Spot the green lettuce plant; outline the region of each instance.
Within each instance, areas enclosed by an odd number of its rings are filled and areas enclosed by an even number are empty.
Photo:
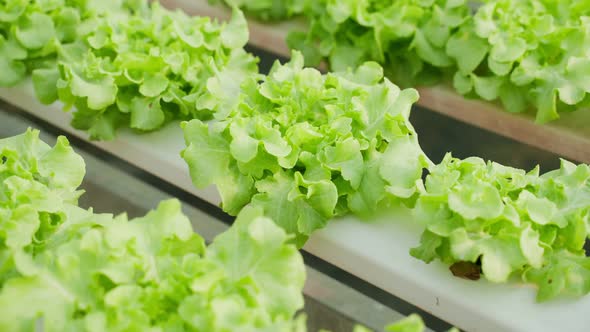
[[[295,51],[290,62],[283,65],[276,62],[270,73],[259,82],[253,78],[244,82],[238,102],[225,119],[208,124],[196,119],[183,124],[187,147],[181,154],[188,164],[193,181],[198,188],[215,183],[221,195],[223,210],[236,215],[246,204],[261,207],[265,213],[290,233],[297,234],[298,244],[302,245],[309,234],[322,227],[330,218],[350,212],[366,215],[394,200],[410,200],[416,194],[416,182],[420,181],[422,169],[428,165],[428,160],[419,147],[416,134],[408,119],[411,105],[419,97],[414,89],[402,90],[383,77],[382,69],[375,63],[366,63],[355,71],[323,75],[313,68],[303,68],[303,57]]]
[[[516,0],[488,0],[478,1],[456,0],[387,1],[369,0],[326,0],[311,2],[302,0],[289,4],[288,9],[257,1],[240,0],[233,3],[246,9],[252,8],[255,15],[260,18],[287,17],[292,13],[300,14],[307,19],[307,31],[292,31],[286,39],[292,49],[302,50],[309,65],[317,65],[326,60],[332,70],[338,71],[356,67],[366,61],[377,61],[385,68],[386,76],[401,86],[416,86],[437,83],[452,82],[456,91],[468,97],[501,103],[506,111],[516,113],[532,113],[539,124],[559,119],[561,113],[590,108],[589,86],[590,62],[586,59],[590,42],[590,6],[586,1]]]
[[[293,315],[303,306],[302,287],[306,276],[303,261],[295,246],[287,244],[289,236],[256,208],[245,209],[230,229],[219,236],[207,247],[201,237],[192,230],[191,222],[182,214],[178,200],[165,201],[144,217],[130,220],[124,215],[96,214],[78,207],[76,201],[81,192],[76,189],[84,177],[84,162],[61,136],[53,149],[39,140],[37,131],[29,131],[22,135],[0,140],[0,312],[0,331],[30,331],[41,325],[46,332],[57,331],[291,331]]]
[[[410,251],[413,256],[427,262],[437,259],[447,264],[468,263],[480,270],[484,277],[493,282],[506,282],[511,276],[520,277],[524,282],[536,284],[539,289],[537,295],[538,301],[545,301],[560,295],[581,296],[590,292],[590,260],[585,254],[584,245],[587,238],[590,212],[590,167],[586,165],[576,165],[563,160],[560,169],[540,175],[538,167],[529,172],[491,162],[486,163],[480,158],[457,159],[448,154],[440,164],[432,167],[418,198],[414,211],[417,220],[426,226],[419,245]]]
[[[87,130],[91,139],[107,140],[114,138],[117,127],[128,127],[143,132],[157,129],[172,120],[205,119],[213,117],[223,118],[234,103],[241,81],[246,77],[255,76],[257,72],[256,58],[242,50],[248,39],[246,22],[241,12],[235,11],[229,23],[219,23],[204,17],[191,17],[179,11],[172,11],[162,8],[156,2],[149,5],[144,5],[117,15],[108,15],[85,20],[78,29],[79,35],[74,42],[60,45],[58,66],[34,72],[33,78],[40,100],[48,104],[58,99],[65,104],[66,109],[75,108],[72,124],[75,128]]]
[[[344,1],[328,0],[312,6],[305,11],[310,26],[308,32],[292,32],[287,40],[291,48],[303,50],[309,65],[316,65],[322,60],[327,60],[331,70],[345,70],[350,67],[354,68],[366,61],[377,61],[383,66],[387,77],[394,82],[405,87],[429,84],[439,81],[444,74],[453,71],[454,61],[446,52],[446,44],[453,32],[469,15],[469,9],[465,0],[433,0],[419,1],[405,0],[389,1],[369,0],[365,1],[349,0]]]
[[[56,59],[61,45],[75,42],[79,40],[81,31],[78,27],[85,22],[108,16],[115,17],[138,10],[146,5],[144,1],[130,0],[110,0],[106,1],[90,0],[8,0],[0,4],[0,68],[3,74],[0,78],[0,86],[13,86],[20,82],[32,72],[37,72],[33,74],[37,95],[41,101],[48,102],[55,98],[55,87],[50,84],[39,85],[35,78],[47,76],[55,77]],[[45,81],[41,79],[40,84]]]
[[[508,112],[525,112],[531,108],[535,109],[537,122],[544,123],[559,118],[559,112],[565,112],[588,107],[590,100],[589,93],[590,61],[587,57],[590,43],[590,5],[583,1],[554,1],[538,0],[532,1],[497,0],[485,2],[469,20],[464,22],[457,33],[453,35],[446,47],[448,54],[456,60],[459,68],[454,77],[454,86],[460,93],[475,96],[487,100],[500,100]]]
[[[51,64],[55,65],[55,60],[58,44],[62,42],[74,42],[77,37],[76,28],[83,15],[84,2],[76,0],[50,0],[46,1],[30,0],[7,0],[0,3],[0,73],[0,86],[13,86],[22,81],[33,69]]]
[[[24,257],[24,249],[32,251],[42,250],[47,240],[55,231],[57,225],[63,223],[69,208],[76,205],[78,198],[83,192],[76,189],[81,184],[85,171],[85,165],[81,157],[75,154],[65,138],[60,138],[53,148],[38,139],[39,131],[29,131],[25,134],[0,140],[0,287],[13,274],[19,259]]]
[[[305,267],[301,256],[294,245],[287,243],[291,236],[262,214],[262,208],[248,207],[241,212],[232,226],[207,246],[183,213],[178,199],[165,201],[144,217],[128,220],[126,215],[97,214],[77,206],[77,199],[82,193],[78,188],[84,178],[85,168],[83,159],[73,151],[65,137],[59,137],[53,148],[40,140],[38,131],[29,130],[24,134],[0,140],[0,313],[0,330],[17,332],[41,329],[48,332],[57,331],[262,331],[307,332],[304,315],[294,316],[303,306],[302,290],[305,277]],[[425,326],[419,316],[413,315],[387,327],[388,331],[421,332]],[[357,325],[354,331],[367,332],[366,328]]]

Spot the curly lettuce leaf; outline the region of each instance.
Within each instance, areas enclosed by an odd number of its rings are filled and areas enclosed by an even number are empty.
[[[303,305],[302,290],[305,273],[302,258],[294,246],[286,244],[287,234],[270,220],[262,217],[258,211],[250,210],[239,216],[234,227],[217,238],[209,248],[205,247],[203,239],[192,231],[191,222],[182,214],[178,200],[163,201],[156,210],[141,218],[129,221],[124,216],[115,218],[84,213],[84,220],[71,219],[62,224],[58,232],[67,235],[54,238],[41,252],[24,253],[27,264],[16,264],[14,275],[2,286],[0,293],[0,307],[6,314],[0,320],[2,330],[25,331],[42,317],[42,324],[46,331],[59,331],[76,327],[83,330],[99,328],[116,331],[132,328],[145,330],[177,328],[186,331],[206,330],[210,331],[251,330],[286,325]],[[52,301],[36,301],[32,307],[28,301],[47,295],[52,297]]]
[[[164,201],[146,216],[128,221],[125,215],[98,214],[77,207],[78,188],[84,175],[84,161],[72,149],[65,138],[60,137],[53,148],[38,139],[39,132],[30,130],[24,134],[0,140],[0,300],[0,331],[27,331],[40,327],[47,331],[78,330],[82,331],[167,330],[190,331],[258,331],[292,331],[294,314],[303,307],[302,290],[305,278],[303,259],[285,231],[263,215],[261,209],[247,208],[238,217],[233,227],[221,235],[207,248],[203,239],[193,231],[191,223],[181,210],[180,201],[174,200]]]
[[[545,123],[559,118],[561,112],[585,108],[588,100],[588,67],[586,62],[582,59],[587,52],[587,46],[590,39],[587,16],[590,11],[589,5],[570,1],[562,1],[555,4],[541,0],[529,1],[487,1],[479,7],[475,14],[463,23],[456,34],[447,43],[447,53],[456,60],[463,80],[455,79],[454,84],[458,92],[492,101],[500,101],[508,112],[525,112],[532,109],[538,123]],[[475,89],[466,86],[469,80]]]
[[[563,160],[560,169],[539,176],[538,168],[528,172],[492,163],[486,163],[478,158],[457,159],[448,154],[441,164],[432,167],[416,203],[414,213],[418,221],[424,224],[426,229],[422,236],[419,246],[410,251],[413,256],[427,262],[438,259],[452,266],[458,264],[468,264],[479,266],[484,277],[493,282],[506,282],[510,276],[521,276],[525,282],[531,282],[539,286],[538,301],[545,301],[557,296],[568,295],[580,296],[589,293],[588,259],[583,249],[588,233],[588,218],[590,191],[590,167],[586,165],[576,165]],[[561,275],[560,279],[552,281],[555,275]]]
[[[171,11],[161,7],[158,3],[147,4],[142,2],[121,7],[110,14],[94,14],[84,19],[78,30],[77,39],[59,46],[57,71],[53,68],[39,69],[33,73],[33,81],[40,99],[45,103],[50,103],[57,99],[64,103],[66,109],[75,108],[72,124],[75,128],[88,131],[91,139],[102,140],[114,139],[118,128],[128,127],[140,132],[153,131],[174,120],[207,119],[212,117],[223,118],[236,103],[241,83],[245,78],[257,75],[257,59],[243,50],[248,38],[248,30],[242,13],[236,10],[228,23],[221,23],[205,17],[191,17],[179,11]]]
[[[450,1],[446,0],[426,1],[400,1],[386,2],[374,0],[364,1],[335,1],[327,0],[311,4],[305,2],[303,12],[309,23],[309,29],[305,32],[292,32],[287,40],[291,48],[303,51],[309,64],[316,65],[322,60],[326,60],[332,69],[338,71],[356,67],[367,61],[377,61],[384,67],[387,77],[397,84],[405,87],[410,86],[431,84],[444,78],[457,64],[446,51],[446,46],[458,26],[469,17],[469,8],[466,1]]]
[[[0,139],[0,255],[2,259],[0,265],[0,287],[11,276],[11,272],[21,260],[24,251],[36,251],[45,246],[49,237],[64,220],[66,212],[75,205],[82,192],[77,190],[82,181],[85,171],[84,162],[80,156],[74,153],[65,137],[60,137],[53,148],[39,140],[39,132],[29,129],[26,133],[12,137]]]
[[[326,0],[311,2],[301,0],[297,6],[289,2],[307,21],[307,31],[291,31],[287,39],[289,46],[304,53],[308,65],[318,65],[325,61],[332,70],[339,71],[357,67],[367,61],[378,61],[384,68],[387,77],[400,86],[421,86],[445,81],[453,84],[457,92],[468,97],[501,103],[506,111],[516,113],[530,112],[539,124],[559,119],[561,113],[588,108],[590,100],[588,86],[589,65],[586,57],[590,40],[589,18],[590,8],[586,3],[569,0],[555,3],[542,0],[528,1],[501,0],[476,3],[464,0],[406,1],[385,2],[376,0],[358,1],[352,0],[340,1]],[[273,17],[273,1],[231,1],[225,1],[246,8],[251,7],[257,16],[267,20]],[[283,7],[281,18],[291,13]]]
[[[324,226],[330,218],[350,211],[364,216],[393,201],[410,199],[417,193],[416,182],[420,180],[423,168],[428,165],[428,160],[419,147],[416,134],[408,120],[410,109],[418,96],[414,89],[402,90],[383,77],[382,68],[375,63],[367,63],[356,70],[324,75],[315,69],[304,68],[301,53],[295,52],[290,62],[283,65],[276,63],[270,73],[260,82],[252,78],[243,84],[238,104],[230,111],[226,119],[208,124],[195,120],[183,124],[187,148],[181,153],[188,165],[194,184],[200,188],[214,183],[221,193],[223,210],[236,215],[242,207],[249,203],[258,207],[290,233],[296,235],[296,241],[300,246],[313,231]]]
[[[58,50],[61,43],[67,43],[75,41],[78,36],[77,28],[82,20],[94,15],[99,15],[92,9],[92,5],[96,0],[85,2],[75,0],[35,1],[10,0],[0,5],[0,68],[3,74],[0,80],[0,86],[13,86],[19,83],[31,72],[41,69],[40,75],[44,76],[47,69],[55,69]],[[42,89],[48,88],[51,92],[55,87],[45,86],[41,88],[36,86],[38,95],[43,102],[49,102],[54,99],[49,97]],[[39,79],[39,75],[36,76],[35,81]]]

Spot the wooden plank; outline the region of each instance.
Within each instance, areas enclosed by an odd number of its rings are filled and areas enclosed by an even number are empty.
[[[504,112],[500,106],[484,101],[467,99],[455,92],[450,88],[442,86],[424,87],[418,89],[421,96],[418,105],[431,110],[470,124],[496,133],[526,144],[552,152],[567,159],[581,162],[590,163],[590,110],[584,110],[568,114],[563,114],[561,119],[545,125],[539,125],[529,116]],[[289,56],[290,52],[285,40],[288,32],[294,29],[304,30],[306,25],[301,21],[294,21],[272,24],[267,24],[254,20],[249,19],[249,24],[251,44],[255,46],[283,56]],[[226,19],[230,16],[228,8],[221,6],[212,6],[205,0],[160,0],[163,5],[169,8],[180,8],[192,15],[205,15],[222,19]]]
[[[500,106],[480,100],[466,99],[447,87],[439,86],[418,89],[420,93],[419,105],[459,120],[533,146],[555,153],[565,158],[590,164],[590,117],[589,110],[583,110],[568,114],[564,114],[560,120],[544,125],[537,124],[530,116],[505,112]]]

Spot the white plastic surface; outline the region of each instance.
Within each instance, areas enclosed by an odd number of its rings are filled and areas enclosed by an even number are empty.
[[[349,217],[333,221],[324,229],[314,234],[304,248],[309,252],[467,331],[560,331],[577,332],[590,331],[590,295],[578,300],[561,300],[540,304],[535,302],[535,289],[518,283],[502,284],[492,284],[482,280],[476,282],[463,280],[453,277],[446,266],[437,262],[426,264],[411,257],[407,251],[418,243],[421,230],[419,226],[412,224],[412,218],[408,211],[402,210],[379,218],[368,223]],[[179,155],[184,143],[178,123],[173,123],[154,133],[137,135],[128,130],[121,130],[116,141],[91,143],[125,160],[214,204],[218,204],[220,199],[214,187],[199,191],[192,186],[186,165]],[[83,132],[72,129],[69,124],[70,114],[62,112],[59,104],[44,106],[37,102],[32,91],[31,84],[27,83],[19,87],[0,90],[0,97],[73,135],[86,139],[87,135]]]

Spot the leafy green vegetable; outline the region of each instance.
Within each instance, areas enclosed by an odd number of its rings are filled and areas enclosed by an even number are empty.
[[[0,140],[0,287],[11,274],[26,247],[33,252],[43,247],[55,228],[55,224],[63,221],[67,207],[75,205],[82,192],[76,190],[82,181],[86,169],[82,158],[75,154],[65,138],[59,138],[53,149],[38,139],[39,132],[29,130],[25,134]]]
[[[480,264],[484,277],[493,282],[504,282],[512,275],[522,276],[525,281],[539,285],[538,300],[543,301],[564,294],[580,296],[590,292],[590,260],[585,254],[583,247],[588,234],[590,203],[590,167],[586,165],[575,165],[564,160],[560,169],[539,176],[538,168],[528,172],[492,163],[486,163],[478,158],[457,159],[447,155],[441,164],[432,167],[415,206],[415,217],[427,226],[419,247],[410,250],[412,255],[427,262],[438,259],[448,264],[467,262]]]
[[[67,217],[41,252],[21,251],[12,277],[5,282],[0,293],[0,307],[5,314],[0,319],[0,328],[9,331],[26,331],[41,316],[45,331],[62,331],[67,329],[120,331],[127,330],[227,331],[288,330],[293,314],[303,306],[302,290],[305,274],[303,262],[296,248],[284,243],[288,238],[285,232],[254,209],[247,209],[238,218],[234,226],[217,238],[209,248],[205,247],[203,239],[192,230],[189,220],[181,212],[178,200],[163,201],[157,209],[142,218],[127,221],[125,217],[100,216],[81,210]]]
[[[384,329],[389,332],[416,332],[424,330],[424,324],[420,316],[416,315],[417,314],[412,314],[404,319],[388,326]]]
[[[310,25],[308,33],[292,32],[287,41],[292,48],[303,50],[310,65],[317,65],[321,59],[326,59],[333,70],[343,70],[356,67],[366,61],[376,61],[383,65],[387,76],[394,82],[403,86],[414,86],[418,84],[429,84],[437,81],[447,72],[453,70],[454,62],[445,49],[447,43],[456,29],[469,15],[469,9],[465,0],[449,0],[415,1],[407,0],[387,1],[371,0],[363,1],[349,0],[343,1],[325,0],[308,6],[304,11]]]
[[[222,118],[234,105],[241,81],[246,77],[257,75],[256,59],[242,49],[249,37],[246,22],[241,12],[236,10],[229,23],[219,23],[203,17],[190,17],[179,11],[173,12],[162,8],[156,3],[134,0],[88,1],[74,0],[11,0],[0,5],[0,69],[3,74],[0,78],[0,86],[16,85],[31,71],[36,94],[41,102],[48,104],[60,99],[67,109],[76,108],[72,124],[75,128],[87,130],[92,139],[113,139],[118,127],[130,127],[139,131],[155,130],[172,120],[206,119],[212,116]]]
[[[403,319],[396,322],[385,327],[385,331],[390,332],[420,332],[424,331],[425,327],[424,323],[422,319],[419,315],[415,314],[411,314]],[[459,332],[459,330],[453,327],[447,332]],[[358,332],[364,332],[363,330]]]
[[[161,8],[156,1],[149,6],[145,3],[141,4],[118,15],[108,15],[85,20],[79,28],[80,35],[75,42],[61,45],[59,55],[59,71],[36,72],[36,85],[44,89],[44,102],[51,102],[58,97],[65,105],[66,109],[76,107],[72,124],[75,128],[87,130],[92,139],[112,139],[118,127],[130,127],[139,131],[149,131],[157,129],[172,120],[206,119],[212,116],[222,118],[234,105],[241,81],[246,77],[255,76],[257,72],[256,59],[242,49],[249,38],[245,20],[241,12],[236,11],[228,23],[217,23],[205,17],[190,17],[179,11],[174,12]]]
[[[301,46],[312,63],[327,57],[337,73],[326,74],[303,66],[303,56],[295,51],[289,64],[276,63],[268,77],[257,74],[256,59],[242,50],[249,37],[244,17],[237,9],[229,23],[212,22],[207,18],[193,18],[142,1],[10,0],[0,6],[0,85],[15,85],[30,71],[38,98],[46,104],[59,99],[69,108],[76,107],[72,124],[96,139],[111,139],[121,125],[141,131],[155,130],[172,120],[192,120],[183,124],[187,148],[182,152],[196,186],[218,185],[224,209],[235,216],[246,207],[239,220],[266,220],[240,222],[207,249],[174,202],[167,202],[147,217],[129,221],[123,216],[97,215],[76,206],[85,165],[62,137],[53,149],[39,141],[36,131],[0,141],[0,306],[12,304],[10,316],[24,315],[20,323],[0,320],[2,330],[27,329],[42,315],[49,330],[93,325],[113,329],[235,329],[244,326],[274,330],[298,328],[291,316],[301,306],[300,291],[303,272],[290,273],[298,259],[287,242],[293,236],[300,247],[311,233],[333,218],[350,212],[365,216],[398,200],[414,206],[417,218],[426,225],[420,245],[410,253],[427,262],[438,259],[450,265],[454,273],[482,274],[492,282],[504,282],[513,274],[539,286],[539,301],[562,295],[579,296],[590,292],[590,265],[582,247],[588,236],[590,166],[563,162],[560,169],[541,176],[473,158],[458,160],[449,156],[439,165],[429,165],[407,116],[418,95],[414,89],[402,90],[383,77],[385,73],[403,83],[429,82],[454,73],[453,81],[458,91],[492,101],[500,99],[509,111],[522,112],[533,103],[540,123],[558,118],[558,111],[586,106],[588,89],[587,32],[587,4],[566,2],[555,4],[544,1],[487,1],[472,16],[464,0],[398,1],[391,3],[368,1],[289,2],[278,8],[272,0],[250,8],[248,2],[233,2],[269,19],[304,12],[312,18],[309,35],[291,34],[290,43]],[[208,267],[194,275],[178,272],[185,262]],[[419,323],[412,318],[399,328],[417,328]],[[431,166],[425,184],[421,182],[422,170]],[[267,225],[274,219],[284,230]],[[35,302],[32,312],[25,302]]]
[[[291,236],[264,215],[260,207],[244,207],[231,228],[220,235],[207,247],[203,239],[193,231],[190,221],[182,214],[179,200],[166,200],[146,216],[128,221],[126,215],[97,214],[77,207],[77,200],[82,191],[76,191],[84,176],[84,160],[72,150],[65,137],[60,137],[53,148],[39,140],[39,132],[30,130],[24,134],[0,140],[0,301],[0,331],[29,331],[40,328],[47,332],[58,331],[264,331],[306,332],[305,316],[294,316],[303,306],[304,262],[296,247],[287,243]],[[392,331],[423,331],[423,323],[414,315],[388,328]],[[360,326],[354,331],[369,331]]]
[[[307,19],[309,28],[307,32],[291,31],[287,41],[291,48],[302,51],[308,65],[317,65],[323,60],[327,60],[333,70],[341,71],[357,67],[367,61],[377,61],[384,67],[387,77],[397,84],[404,86],[411,86],[436,82],[444,75],[454,70],[455,63],[446,51],[446,45],[456,30],[469,16],[469,7],[466,0],[438,0],[422,1],[402,0],[390,1],[368,0],[364,1],[352,0],[337,1],[333,0],[310,1],[304,0],[278,1],[224,0],[228,4],[238,6],[260,18],[270,20],[289,17],[294,14],[303,14]]]
[[[84,2],[76,0],[57,0],[51,1],[29,0],[7,0],[0,4],[0,73],[0,86],[12,86],[20,82],[30,71],[47,66],[55,66],[55,60],[58,42],[72,42],[76,36],[75,29],[80,20],[80,13],[85,6]]]
[[[55,84],[57,80],[57,66],[56,59],[62,45],[76,42],[89,31],[81,27],[106,17],[111,19],[127,15],[146,6],[145,2],[134,0],[111,0],[107,1],[91,0],[8,0],[0,4],[0,68],[3,74],[0,80],[0,86],[11,86],[20,82],[28,73],[33,72],[33,80],[37,95],[42,102],[50,103],[56,99]]]
[[[238,217],[234,225],[207,247],[201,237],[193,232],[190,221],[182,214],[178,200],[165,201],[144,217],[128,221],[125,215],[117,216],[98,214],[77,207],[76,201],[81,192],[76,190],[84,175],[84,162],[61,136],[53,149],[39,140],[37,131],[29,131],[23,135],[0,140],[0,301],[0,331],[29,331],[40,324],[47,331],[170,331],[291,331],[293,315],[303,306],[302,287],[306,276],[303,261],[295,246],[286,244],[290,237],[271,220],[262,215],[262,209],[246,208]]]
[[[395,199],[410,199],[416,192],[416,182],[420,181],[422,170],[428,163],[418,144],[416,133],[408,120],[411,105],[418,97],[416,90],[401,90],[383,77],[381,67],[374,63],[366,63],[354,71],[323,75],[317,70],[303,67],[303,57],[295,51],[290,62],[282,65],[277,62],[262,82],[252,79],[245,81],[237,104],[224,120],[208,124],[195,120],[183,124],[187,148],[181,153],[189,166],[194,183],[199,187],[216,184],[221,195],[224,210],[235,215],[248,203],[263,208],[264,212],[290,233],[296,234],[298,244],[302,245],[309,234],[321,227],[331,218],[351,211],[358,214],[367,214]]]
[[[428,85],[442,80],[451,81],[458,92],[467,96],[501,102],[508,112],[534,112],[538,123],[545,123],[559,118],[559,113],[588,108],[590,104],[590,62],[586,59],[590,42],[590,6],[586,1],[508,0],[489,0],[473,2],[462,0],[390,1],[368,0],[352,0],[290,1],[283,6],[275,5],[275,1],[225,0],[229,4],[239,5],[262,19],[284,18],[298,13],[307,18],[308,31],[291,31],[287,40],[291,48],[303,51],[309,65],[317,65],[325,59],[332,69],[338,71],[356,67],[366,61],[377,61],[385,68],[386,76],[401,86]]]
[[[588,82],[590,63],[585,59],[590,38],[590,22],[587,17],[590,12],[590,7],[587,3],[569,0],[556,2],[540,0],[530,1],[497,0],[487,2],[479,8],[475,15],[463,24],[447,47],[447,52],[458,62],[461,80],[471,81],[470,87],[465,87],[455,79],[455,87],[463,94],[471,92],[485,100],[500,100],[508,112],[524,112],[532,105],[536,110],[536,120],[541,123],[557,119],[560,111],[566,111],[587,106],[590,99]],[[478,88],[478,84],[488,89]]]

